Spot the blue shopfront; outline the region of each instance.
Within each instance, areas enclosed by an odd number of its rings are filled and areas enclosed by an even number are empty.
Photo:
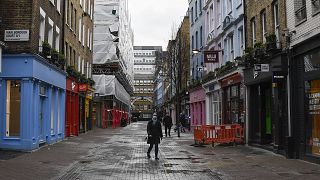
[[[9,149],[27,151],[39,148],[43,144],[51,144],[64,139],[65,105],[66,76],[65,72],[50,64],[44,59],[38,55],[24,54],[19,55],[3,55],[2,71],[0,75],[0,149]]]

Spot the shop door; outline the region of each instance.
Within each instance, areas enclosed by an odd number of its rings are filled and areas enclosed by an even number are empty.
[[[262,108],[262,128],[260,129],[264,130],[262,132],[262,140],[261,138],[262,144],[268,144],[272,143],[272,133],[273,135],[272,128],[272,118],[271,113],[272,115],[271,105],[272,101],[271,88],[267,87],[264,88],[262,96],[263,101]]]
[[[39,143],[45,143],[44,128],[44,115],[45,111],[44,113],[45,107],[45,98],[44,96],[40,96],[40,103],[39,118]]]

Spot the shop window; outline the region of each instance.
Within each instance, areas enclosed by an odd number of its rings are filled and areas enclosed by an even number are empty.
[[[61,108],[60,110],[61,106],[61,101],[60,97],[61,99],[61,93],[59,89],[58,91],[57,98],[58,96],[57,101],[57,106],[58,104],[57,111],[57,124],[58,134],[61,133],[61,127],[60,129],[61,120],[61,116],[60,118],[61,112]]]
[[[51,106],[50,121],[50,130],[51,134],[54,134],[54,118],[55,104],[55,100],[54,89],[52,89],[51,94]]]
[[[320,53],[319,49],[315,51],[314,51],[309,54],[305,56],[304,55],[304,60],[305,72],[316,71],[316,70],[320,70]]]
[[[20,136],[20,109],[21,103],[20,105],[21,99],[21,82],[17,80],[8,80],[7,82],[7,86],[6,105],[6,135],[7,137],[12,136]]]
[[[305,89],[307,101],[307,115],[306,142],[306,153],[309,154],[320,157],[320,80],[312,80],[310,81],[306,81],[305,84]]]

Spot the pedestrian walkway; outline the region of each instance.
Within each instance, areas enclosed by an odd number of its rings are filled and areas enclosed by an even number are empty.
[[[164,138],[160,145],[160,161],[154,159],[154,152],[151,153],[152,157],[150,160],[146,156],[148,146],[145,141],[146,133],[146,122],[138,122],[131,124],[124,128],[112,129],[97,129],[79,137],[75,137],[53,145],[44,147],[37,151],[30,153],[6,152],[0,150],[0,169],[1,179],[74,179],[85,180],[90,179],[131,180],[158,180],[162,179],[167,180],[176,179],[187,180],[192,179],[196,180],[217,179],[319,179],[320,175],[320,166],[302,161],[298,160],[289,160],[279,155],[274,154],[268,151],[246,146],[217,146],[193,147],[193,137],[191,133],[182,133],[179,139],[175,133],[172,133],[172,137]]]

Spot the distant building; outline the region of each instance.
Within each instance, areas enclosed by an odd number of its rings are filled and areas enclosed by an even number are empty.
[[[94,16],[93,59],[93,79],[95,82],[95,103],[94,108],[96,120],[99,127],[106,128],[110,126],[116,127],[120,125],[120,120],[124,119],[128,120],[131,108],[130,99],[130,95],[133,94],[133,33],[129,16],[127,0],[106,0],[102,1],[95,1]]]
[[[205,104],[205,91],[201,84],[202,79],[205,74],[204,69],[205,71],[204,57],[202,53],[194,54],[193,51],[195,50],[200,51],[204,50],[205,44],[205,13],[204,9],[205,1],[203,0],[189,0],[189,7],[190,33],[190,64],[191,88],[189,88],[190,102],[191,124],[194,125],[201,125],[206,123]]]
[[[133,67],[134,73],[134,94],[131,100],[133,107],[133,116],[137,117],[141,120],[147,120],[151,119],[154,111],[155,111],[153,102],[154,96],[154,79],[156,62],[160,56],[162,52],[162,46],[134,46],[134,69]]]

